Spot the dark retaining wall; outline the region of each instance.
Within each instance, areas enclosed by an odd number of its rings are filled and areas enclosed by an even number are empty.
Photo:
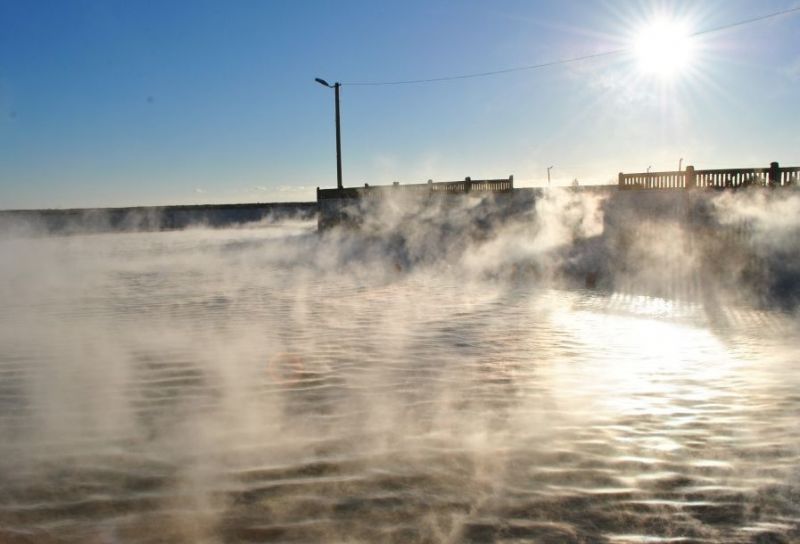
[[[0,232],[14,230],[45,234],[173,230],[198,225],[213,227],[229,227],[253,222],[290,219],[314,219],[318,206],[313,202],[294,203],[267,203],[169,206],[149,207],[105,208],[26,210],[0,210]]]

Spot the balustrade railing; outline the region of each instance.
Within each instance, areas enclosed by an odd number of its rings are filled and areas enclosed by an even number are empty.
[[[619,173],[618,182],[618,188],[624,190],[647,189],[682,189],[705,188],[714,189],[737,188],[751,186],[768,186],[772,187],[795,186],[800,182],[800,167],[781,167],[776,161],[767,168],[715,169],[705,170],[695,170],[693,166],[689,166],[683,171],[632,173],[627,174]]]
[[[432,182],[402,185],[396,182],[392,185],[384,186],[371,186],[366,184],[362,187],[354,187],[339,189],[317,189],[317,200],[344,199],[365,199],[385,198],[400,194],[431,195],[480,193],[503,193],[513,191],[513,175],[503,179],[473,180],[469,177],[462,181]]]

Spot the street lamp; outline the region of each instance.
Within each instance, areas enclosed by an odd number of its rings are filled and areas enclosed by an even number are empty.
[[[553,167],[554,166],[551,166],[547,167],[548,184],[548,188],[550,185],[550,171]]]
[[[337,172],[337,185],[338,189],[343,189],[342,174],[341,151],[340,120],[339,91],[341,85],[338,81],[332,85],[323,79],[319,78],[315,78],[315,81],[326,87],[335,89],[335,113],[336,135]]]
[[[683,158],[680,158],[679,162],[678,171],[680,171],[682,170],[682,166]]]

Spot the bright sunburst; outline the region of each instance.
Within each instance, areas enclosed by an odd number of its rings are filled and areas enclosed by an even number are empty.
[[[642,73],[661,77],[670,78],[688,70],[691,66],[693,54],[693,47],[692,38],[686,25],[674,20],[665,19],[654,20],[641,29],[636,36],[633,43],[633,51]]]

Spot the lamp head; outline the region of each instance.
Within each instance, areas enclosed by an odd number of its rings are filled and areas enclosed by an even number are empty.
[[[328,82],[323,79],[319,78],[315,78],[315,81],[325,86],[330,88],[331,86]]]

